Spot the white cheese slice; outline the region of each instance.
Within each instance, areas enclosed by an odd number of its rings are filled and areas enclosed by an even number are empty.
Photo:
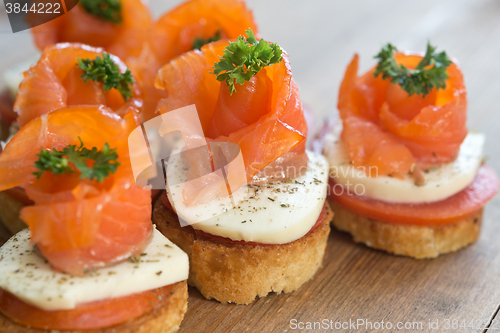
[[[35,306],[44,310],[58,310],[73,309],[79,304],[124,296],[166,286],[187,279],[189,270],[188,256],[158,231],[154,229],[154,237],[140,258],[140,262],[125,261],[110,267],[98,269],[81,277],[77,277],[64,273],[54,271],[46,261],[35,253],[30,242],[30,234],[29,229],[24,229],[15,235],[0,248],[0,288],[8,291],[27,303]]]
[[[454,161],[429,170],[423,173],[426,183],[422,186],[416,186],[412,177],[408,175],[401,179],[386,176],[368,177],[366,173],[366,168],[357,168],[351,165],[349,155],[345,144],[339,137],[340,130],[338,128],[325,137],[324,153],[330,164],[330,176],[346,190],[378,200],[394,203],[414,203],[433,202],[443,200],[459,192],[472,183],[482,162],[485,137],[482,133],[470,132],[461,145],[458,156]],[[337,188],[338,193],[342,191]]]
[[[327,195],[328,164],[324,156],[311,152],[307,152],[309,159],[307,170],[302,175],[287,181],[281,181],[258,186],[254,185],[249,185],[239,188],[231,197],[219,198],[208,204],[202,204],[188,207],[182,201],[183,184],[176,185],[166,191],[179,217],[196,229],[215,235],[225,237],[237,241],[243,241],[270,244],[282,244],[292,242],[307,234],[316,222],[322,210]],[[181,173],[185,170],[182,161],[168,161],[167,172],[177,172]],[[181,199],[173,201],[173,197]],[[233,207],[231,200],[235,202]]]
[[[34,65],[38,62],[40,55],[36,55],[36,57],[33,57],[25,61],[19,63],[11,67],[4,72],[3,76],[3,80],[7,89],[14,100],[17,94],[18,89],[20,84],[24,78],[23,73],[28,70]]]

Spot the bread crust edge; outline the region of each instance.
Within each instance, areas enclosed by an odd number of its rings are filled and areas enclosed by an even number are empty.
[[[330,232],[330,222],[333,214],[327,203],[327,213],[324,223],[311,232],[296,241],[287,244],[267,245],[258,245],[219,243],[213,241],[205,237],[197,236],[190,227],[181,228],[176,214],[167,209],[160,199],[155,204],[153,210],[153,221],[157,226],[158,230],[188,254],[190,261],[190,271],[188,284],[194,286],[208,299],[215,299],[222,303],[250,304],[257,297],[263,297],[270,293],[292,292],[311,279],[321,266]]]
[[[23,229],[28,226],[20,219],[20,211],[26,205],[17,200],[4,192],[0,192],[0,221],[11,234],[10,236],[15,234]]]
[[[105,328],[90,330],[57,330],[60,333],[171,333],[176,332],[179,328],[187,309],[188,290],[186,281],[176,283],[173,287],[172,293],[167,302],[163,307],[158,310],[153,310],[139,317],[115,326]],[[19,333],[44,333],[57,331],[32,328],[26,326],[18,323],[7,317],[0,312],[0,332]]]
[[[355,242],[364,244],[369,247],[385,251],[397,255],[407,256],[418,259],[435,258],[442,254],[454,252],[476,241],[480,234],[483,212],[482,208],[469,217],[451,224],[431,226],[407,225],[384,222],[366,217],[344,207],[330,197],[327,198],[335,214],[331,224],[339,230],[347,232],[352,235]]]

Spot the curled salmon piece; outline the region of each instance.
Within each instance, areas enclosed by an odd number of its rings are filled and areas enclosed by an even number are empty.
[[[159,18],[155,23],[152,30],[151,36],[153,51],[161,63],[165,63],[184,53],[194,49],[196,39],[207,41],[212,38],[217,34],[219,39],[235,39],[251,28],[258,38],[258,30],[251,11],[246,6],[245,1],[235,0],[192,0],[184,3]]]
[[[159,70],[156,80],[156,87],[168,91],[168,98],[161,100],[158,109],[161,114],[192,104],[196,106],[203,131],[209,142],[227,142],[237,144],[243,157],[247,181],[251,181],[256,176],[266,177],[259,173],[267,166],[288,166],[295,170],[308,162],[305,153],[305,139],[307,135],[307,127],[297,86],[293,79],[288,55],[283,51],[283,60],[276,64],[265,67],[247,83],[236,86],[236,92],[231,95],[225,82],[219,82],[211,71],[228,44],[227,40],[207,44],[200,50],[190,51],[168,63]],[[191,202],[198,192],[193,190],[194,193],[185,195],[185,201]],[[196,158],[192,156],[192,166],[196,165]],[[198,170],[199,175],[207,174],[207,171]],[[273,177],[275,173],[269,171],[269,176]]]
[[[446,82],[446,88],[442,90],[432,90],[425,98],[416,94],[411,96],[396,84],[373,75],[374,67],[362,76],[357,75],[359,58],[356,54],[348,67],[340,88],[338,107],[344,126],[342,137],[347,146],[351,159],[356,166],[378,166],[378,175],[401,174],[409,173],[415,165],[423,169],[454,160],[457,156],[460,145],[467,135],[466,120],[467,99],[462,72],[455,61],[447,69],[448,78]],[[397,62],[411,69],[416,67],[423,56],[396,52],[395,57]]]
[[[351,115],[344,120],[342,138],[346,144],[352,161],[355,166],[367,166],[370,176],[386,175],[391,174],[405,174],[410,170],[414,161],[412,153],[405,145],[401,143],[391,134],[383,130],[375,124],[362,117],[355,115]],[[370,136],[370,141],[365,138]]]
[[[153,84],[157,72],[160,67],[176,57],[193,49],[196,41],[206,42],[212,39],[235,39],[250,28],[258,37],[258,29],[251,12],[246,6],[245,1],[235,0],[191,0],[182,4],[163,15],[155,22],[149,34],[148,44],[138,58],[129,60],[129,65],[134,75],[141,83],[145,96],[145,108],[149,119],[153,117],[159,100],[166,97],[165,92],[156,89]]]
[[[35,204],[21,210],[21,219],[31,228],[31,240],[53,267],[65,272],[78,275],[89,269],[105,266],[141,253],[148,243],[152,233],[150,191],[136,186],[132,173],[127,144],[128,135],[138,125],[132,113],[127,114],[122,118],[105,106],[80,106],[65,108],[45,114],[33,120],[21,128],[0,154],[0,191],[23,185],[28,196]],[[107,142],[109,147],[117,150],[119,165],[115,173],[110,174],[102,183],[80,178],[79,172],[64,174],[43,173],[39,179],[33,174],[38,153],[43,149],[54,149],[61,150],[69,145],[80,145],[79,137],[88,149],[96,148],[101,149]]]
[[[140,54],[150,28],[152,24],[152,19],[148,8],[142,0],[119,0],[121,7],[121,23],[113,23],[91,14],[85,10],[80,2],[65,14],[55,19],[41,25],[36,26],[31,29],[36,46],[43,51],[46,47],[65,42],[75,42],[105,48],[107,52],[114,54],[125,60],[130,57],[134,57]]]
[[[130,109],[135,110],[142,107],[141,93],[136,83],[131,87],[133,98],[126,101],[120,92],[115,87],[105,92],[103,83],[90,80],[86,81],[81,77],[84,73],[78,66],[78,59],[94,59],[98,56],[102,57],[104,50],[77,43],[61,43],[46,48],[37,64],[24,73],[24,79],[20,85],[14,106],[14,110],[18,115],[19,125],[23,126],[33,119],[46,113],[72,105],[105,105],[122,115]],[[117,56],[109,55],[118,66],[123,74],[128,68]]]

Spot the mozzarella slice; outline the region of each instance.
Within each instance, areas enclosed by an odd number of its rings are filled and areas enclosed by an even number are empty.
[[[202,204],[195,206],[187,206],[180,200],[173,201],[173,198],[182,198],[183,184],[176,185],[166,191],[179,217],[194,228],[211,234],[228,238],[237,241],[243,241],[270,244],[282,244],[292,242],[307,234],[316,222],[322,210],[327,195],[328,163],[323,156],[311,152],[307,152],[309,159],[306,172],[294,179],[261,185],[248,185],[240,188],[231,196],[217,199],[209,204]],[[180,179],[184,169],[182,161],[169,161],[167,168],[168,173],[178,172]]]
[[[416,203],[433,202],[443,200],[459,192],[472,183],[482,162],[485,137],[482,133],[470,132],[465,139],[460,148],[458,156],[454,161],[429,170],[423,173],[426,183],[422,186],[415,186],[413,178],[407,174],[403,180],[386,176],[374,177],[368,177],[364,168],[357,168],[351,165],[349,155],[346,147],[339,135],[340,131],[338,128],[325,137],[324,153],[330,164],[330,176],[345,189],[360,195],[364,195],[373,199],[395,203]],[[342,188],[332,188],[333,191],[341,192]]]
[[[73,309],[79,304],[111,298],[116,298],[161,287],[182,281],[187,279],[189,270],[188,256],[158,231],[154,230],[153,239],[141,256],[140,260],[126,261],[113,266],[96,270],[81,277],[77,277],[52,270],[46,260],[36,254],[33,247],[30,243],[30,229],[24,229],[7,241],[0,250],[0,288],[8,291],[27,303],[35,306],[44,310],[62,310]]]
[[[3,76],[3,80],[11,96],[15,99],[20,84],[24,78],[23,73],[28,70],[31,66],[36,64],[39,59],[39,55],[35,56],[37,57],[33,57],[25,61],[15,65],[4,72]]]

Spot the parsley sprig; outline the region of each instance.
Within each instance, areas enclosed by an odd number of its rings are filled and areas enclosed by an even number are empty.
[[[378,59],[378,63],[374,72],[375,77],[382,73],[382,79],[390,79],[391,82],[397,84],[411,96],[414,94],[425,96],[433,89],[442,89],[446,88],[446,80],[448,76],[446,69],[452,63],[445,52],[435,53],[436,47],[431,46],[428,42],[425,55],[414,70],[410,69],[401,64],[398,64],[394,58],[393,53],[398,51],[395,47],[389,43],[382,48],[382,50],[374,58]]]
[[[216,31],[214,35],[206,39],[205,39],[201,37],[196,37],[193,42],[193,45],[192,50],[196,49],[200,50],[204,45],[217,41],[221,39],[221,33],[220,31]]]
[[[132,98],[132,86],[134,82],[132,75],[128,68],[124,73],[120,73],[120,70],[118,66],[111,58],[109,54],[103,52],[102,57],[98,56],[93,60],[89,58],[86,59],[78,58],[78,66],[84,73],[81,77],[85,82],[91,80],[104,83],[104,90],[107,91],[113,88],[118,90],[126,101],[130,98]]]
[[[110,22],[116,24],[120,24],[122,21],[122,8],[120,0],[79,0],[82,6],[88,13],[93,15],[99,18]]]
[[[229,88],[231,94],[236,91],[235,83],[242,85],[248,81],[264,67],[278,63],[282,60],[282,50],[279,45],[270,43],[260,38],[258,42],[251,28],[245,32],[247,36],[246,40],[243,36],[238,37],[235,42],[230,42],[224,51],[224,55],[220,59],[213,67],[214,69],[213,74],[217,75],[217,80],[221,82],[225,81]]]
[[[120,164],[117,160],[118,156],[116,149],[111,149],[107,142],[101,151],[94,147],[90,149],[85,148],[81,139],[79,136],[80,145],[77,149],[77,145],[69,145],[61,151],[53,148],[52,151],[46,150],[42,150],[37,155],[39,159],[35,163],[35,167],[40,170],[33,173],[38,179],[46,172],[51,172],[54,174],[59,174],[74,173],[76,168],[81,173],[79,178],[83,179],[87,178],[91,180],[95,180],[102,183],[108,175],[115,172]],[[88,167],[87,161],[90,160],[95,162]]]

